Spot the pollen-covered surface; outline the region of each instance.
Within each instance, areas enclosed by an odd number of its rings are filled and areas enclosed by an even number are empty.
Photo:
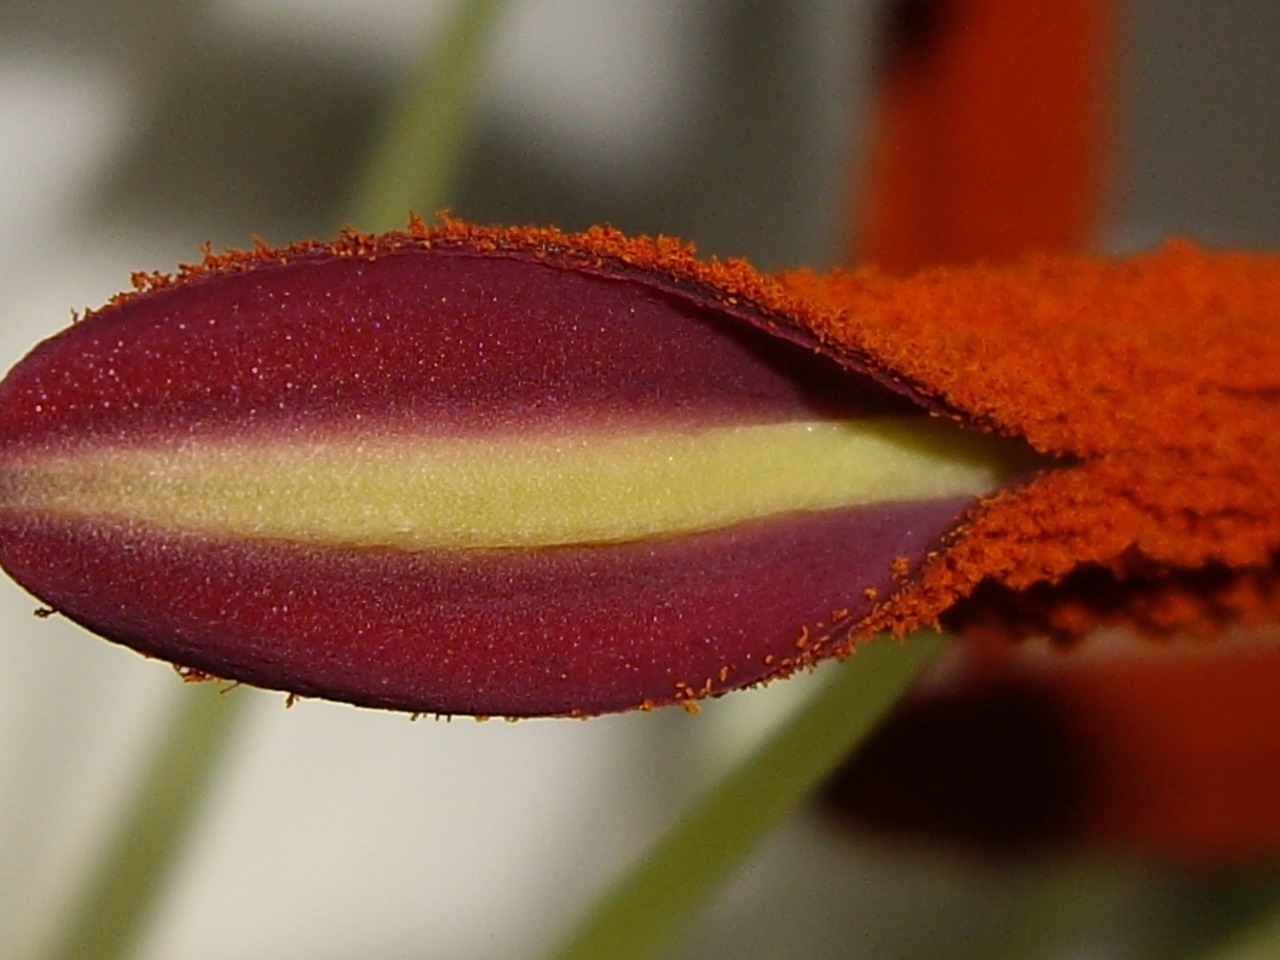
[[[851,372],[796,341],[782,288],[740,263],[706,265],[671,240],[628,240],[610,231],[483,230],[452,223],[375,238],[349,233],[332,243],[213,256],[173,277],[137,276],[136,288],[35,349],[0,385],[0,560],[12,577],[47,604],[104,636],[201,672],[304,694],[419,712],[502,714],[586,714],[688,700],[778,676],[848,648],[849,634],[985,493],[1029,469],[1025,444],[954,440],[956,425],[927,415],[911,392],[888,389],[879,373]],[[489,506],[460,516],[462,529],[483,515],[490,532],[468,541],[446,501],[490,482],[478,450],[494,444],[493,474],[546,492],[531,509],[572,517],[581,492],[602,488],[587,528],[496,539]],[[644,484],[687,513],[730,510],[707,521],[633,525]],[[865,440],[887,425],[928,454],[922,462],[886,449],[836,454],[838,434]],[[658,443],[604,455],[595,465],[555,442]],[[755,437],[721,469],[709,438]],[[432,466],[458,454],[474,478],[431,480]],[[825,493],[770,494],[825,475]],[[378,524],[421,528],[408,539],[366,533]],[[680,463],[651,483],[653,460]],[[734,507],[766,490],[764,506]],[[437,495],[452,482],[443,502],[405,503]],[[216,522],[199,519],[212,501]]]
[[[955,628],[1077,637],[1103,622],[1129,623],[1147,631],[1212,630],[1227,622],[1280,616],[1277,552],[1280,547],[1280,406],[1280,259],[1273,255],[1206,251],[1184,242],[1171,242],[1159,250],[1126,260],[1042,258],[1014,267],[937,269],[900,281],[870,271],[824,276],[801,272],[785,277],[789,294],[806,301],[805,329],[834,352],[880,367],[935,403],[1005,434],[1020,436],[1041,452],[1079,459],[1075,466],[1040,474],[1034,482],[994,497],[869,625],[905,630],[941,615]]]

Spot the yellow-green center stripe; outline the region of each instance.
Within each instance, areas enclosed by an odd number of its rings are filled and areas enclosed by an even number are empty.
[[[989,493],[1027,464],[1002,441],[962,432],[948,422],[919,417],[868,420],[796,422],[596,435],[340,438],[324,440],[202,440],[168,448],[101,448],[60,455],[33,456],[0,467],[0,508],[63,517],[132,522],[220,536],[274,538],[324,544],[412,549],[506,547],[622,541],[707,530],[789,512],[827,510],[877,502],[922,500]]]

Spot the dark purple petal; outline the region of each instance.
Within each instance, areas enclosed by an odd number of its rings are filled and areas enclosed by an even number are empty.
[[[657,251],[648,265],[533,245],[502,246],[511,236],[462,239],[445,234],[364,238],[212,260],[171,282],[157,278],[37,347],[0,385],[0,562],[18,582],[55,609],[107,638],[199,671],[301,694],[409,711],[514,715],[596,713],[691,699],[759,681],[847,650],[849,635],[993,483],[919,489],[880,482],[833,505],[753,508],[735,519],[512,546],[411,534],[401,540],[290,526],[302,507],[299,484],[328,476],[309,450],[344,469],[367,447],[391,453],[357,469],[415,480],[423,467],[411,457],[446,458],[450,442],[494,439],[511,477],[526,476],[521,444],[530,438],[577,441],[642,434],[710,437],[716,429],[760,425],[906,422],[913,436],[935,435],[939,426],[904,397],[776,334],[775,316],[729,289],[693,282],[678,269],[687,253]],[[729,481],[704,484],[712,501],[797,470],[783,449],[766,446]],[[214,515],[241,489],[253,489],[249,513],[282,513],[285,527],[196,519],[211,498]],[[340,475],[320,511],[383,519],[407,505],[349,496]],[[435,502],[429,485],[410,488],[410,525],[435,523],[471,486]],[[644,487],[622,467],[607,512],[632,510]],[[553,473],[542,500],[521,510],[569,511]],[[262,466],[272,450],[304,451],[283,474]],[[176,480],[166,471],[194,450],[195,467]],[[657,499],[703,489],[676,479]],[[168,511],[152,515],[147,478]],[[119,464],[137,453],[149,458],[133,474]],[[823,467],[821,459],[798,464],[804,478]],[[684,455],[678,469],[697,472],[699,457]],[[553,469],[573,459],[554,448]]]

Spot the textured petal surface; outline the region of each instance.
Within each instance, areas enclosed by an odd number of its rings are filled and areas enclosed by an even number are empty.
[[[929,416],[909,390],[890,390],[885,372],[848,368],[797,342],[763,278],[741,264],[703,264],[669,241],[629,241],[605,231],[573,238],[547,231],[483,231],[451,223],[442,229],[213,257],[173,278],[138,277],[139,288],[36,348],[0,386],[0,560],[15,579],[46,603],[101,635],[194,670],[289,691],[408,711],[515,715],[593,713],[693,699],[767,679],[850,649],[851,635],[981,498],[1030,468],[1026,449]]]

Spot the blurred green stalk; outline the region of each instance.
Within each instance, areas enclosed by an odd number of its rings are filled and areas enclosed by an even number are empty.
[[[88,877],[81,906],[60,933],[60,939],[48,960],[118,960],[129,956],[154,907],[159,903],[178,856],[194,829],[249,701],[248,697],[225,696],[221,685],[204,682],[196,689],[183,691],[143,774],[137,779],[133,797],[113,828],[114,833]]]
[[[1280,912],[1273,912],[1270,916],[1263,918],[1259,923],[1239,932],[1219,948],[1204,955],[1203,960],[1272,960],[1280,955]]]
[[[483,75],[487,52],[505,0],[456,0],[451,21],[435,54],[422,59],[387,117],[380,136],[371,151],[363,176],[357,181],[349,214],[355,227],[365,231],[378,232],[405,227],[410,208],[428,218],[447,202],[460,166],[460,160],[471,137],[471,126],[477,85]]]
[[[548,960],[640,960],[656,957],[779,821],[794,811],[875,727],[943,647],[944,637],[923,631],[901,644],[882,638],[863,647],[836,670],[832,681],[697,801],[658,843],[623,877]]]

